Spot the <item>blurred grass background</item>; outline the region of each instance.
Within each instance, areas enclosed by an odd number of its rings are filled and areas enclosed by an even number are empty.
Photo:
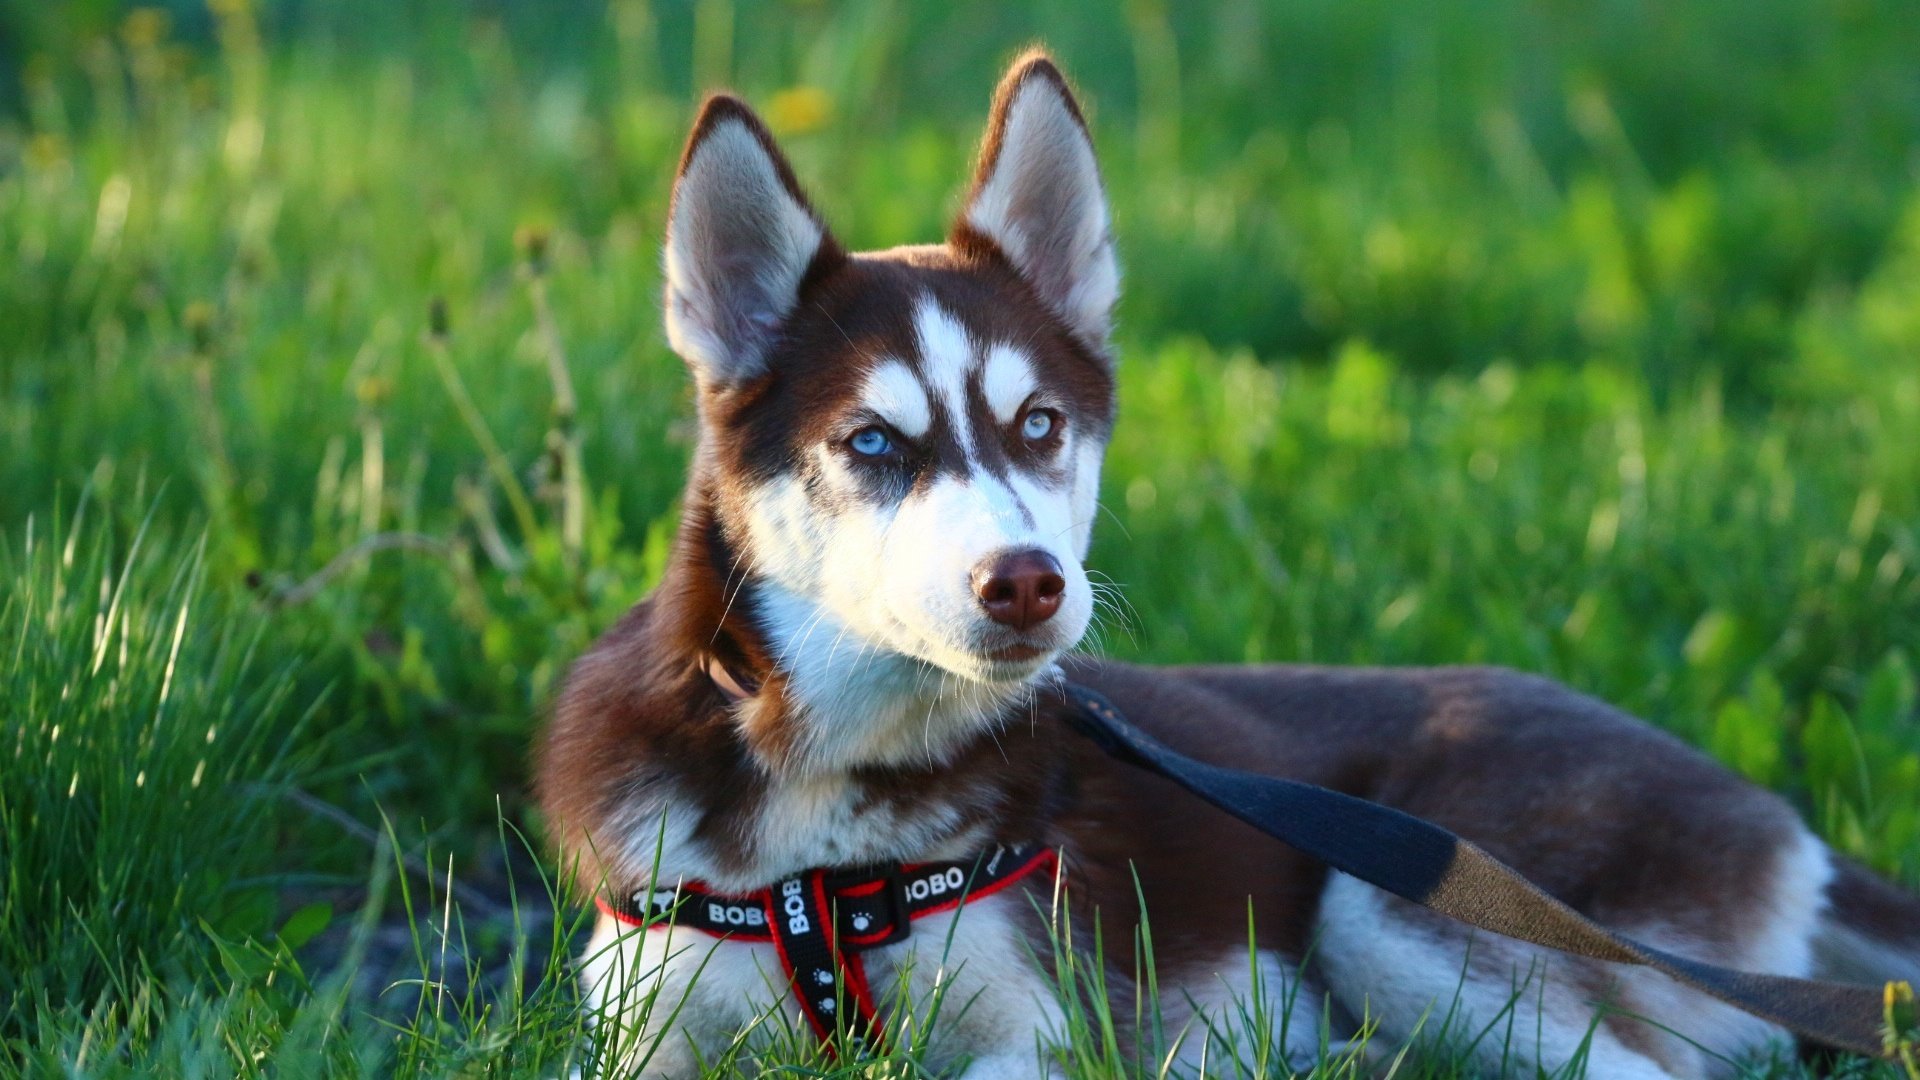
[[[732,85],[762,107],[842,238],[860,247],[930,239],[945,231],[1000,67],[1030,40],[1054,48],[1090,103],[1125,261],[1123,410],[1093,565],[1121,586],[1134,614],[1101,630],[1100,648],[1126,659],[1508,664],[1553,675],[1656,720],[1797,800],[1836,847],[1920,881],[1920,183],[1920,19],[1893,0],[1406,4],[1277,0],[976,5],[691,1],[0,3],[0,1033],[0,1061],[88,1074],[244,1073],[276,1060],[325,1060],[334,1071],[550,1073],[578,1036],[552,949],[566,922],[510,919],[509,881],[538,898],[524,758],[546,696],[569,659],[658,578],[689,440],[689,391],[658,327],[658,243],[672,167],[698,91]],[[381,993],[379,919],[428,868],[464,883],[467,920],[414,921],[472,968],[420,956],[412,994]],[[578,410],[556,409],[555,364],[570,372]]]

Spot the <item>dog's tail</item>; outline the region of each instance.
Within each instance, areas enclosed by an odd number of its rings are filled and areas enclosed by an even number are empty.
[[[1830,980],[1868,984],[1904,979],[1920,990],[1920,896],[1898,887],[1857,864],[1835,856],[1835,874],[1827,888],[1828,905],[1814,939],[1815,961],[1819,976]]]

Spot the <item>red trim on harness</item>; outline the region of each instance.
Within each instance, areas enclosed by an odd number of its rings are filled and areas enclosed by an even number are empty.
[[[809,877],[809,885],[817,906],[829,953],[838,963],[840,982],[836,984],[836,998],[841,998],[839,987],[846,984],[845,962],[839,951],[835,937],[836,931],[833,909],[829,903],[824,885],[824,871],[814,871]],[[816,1033],[832,1053],[832,1030],[821,1030],[816,1025]],[[790,987],[795,982],[795,970],[790,965],[785,969]],[[856,1018],[857,1021],[871,1021],[872,1015],[870,1011]],[[803,1010],[811,1016],[813,1010]]]
[[[884,1045],[884,1033],[872,996],[863,958],[857,953],[850,953],[840,956],[846,985],[853,998],[860,1018],[867,1030],[867,1037],[874,1046]]]
[[[911,918],[918,918],[950,910],[960,906],[992,895],[1023,879],[1044,864],[1055,862],[1058,854],[1054,849],[1044,848],[1038,851],[1024,864],[1001,879],[975,890],[959,894],[931,906],[912,912]]]
[[[779,916],[772,889],[761,890],[765,910],[768,916],[770,932],[790,991],[797,997],[803,990],[795,986],[796,968],[788,953],[784,942],[778,933],[772,931],[772,920]],[[800,1011],[831,1059],[837,1057],[833,1043],[833,1032],[813,1010],[802,1005]],[[818,875],[817,871],[814,876],[817,881]]]

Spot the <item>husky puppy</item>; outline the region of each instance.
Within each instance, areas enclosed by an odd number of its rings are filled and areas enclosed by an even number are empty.
[[[1118,1017],[1135,1016],[1136,921],[1149,912],[1161,1024],[1180,1040],[1176,1074],[1231,1057],[1225,1033],[1263,1016],[1299,1063],[1362,1019],[1390,1042],[1452,1013],[1455,1030],[1509,1030],[1478,1043],[1487,1061],[1555,1069],[1584,1053],[1590,1076],[1612,1080],[1710,1077],[1783,1033],[1663,977],[1471,932],[1322,867],[1150,775],[1109,760],[1066,728],[1063,679],[1099,689],[1160,740],[1199,758],[1319,784],[1403,809],[1462,833],[1595,920],[1671,951],[1729,967],[1800,976],[1920,979],[1920,901],[1833,855],[1783,802],[1645,723],[1541,678],[1486,668],[1137,667],[1072,656],[1094,610],[1085,569],[1104,449],[1116,416],[1111,314],[1120,284],[1107,204],[1087,124],[1062,72],[1038,51],[1020,58],[999,84],[969,194],[944,243],[851,253],[837,243],[764,125],[735,97],[707,100],[681,157],[665,240],[665,329],[697,386],[699,426],[679,532],[663,583],[574,665],[538,754],[538,790],[558,852],[601,898],[700,889],[744,931],[732,938],[605,914],[583,960],[586,990],[653,1075],[685,1076],[771,1014],[802,1020],[786,945],[750,934],[788,917],[772,887],[853,868],[937,864],[1032,844],[1057,852],[1057,870],[914,921],[908,936],[859,953],[878,1025],[944,991],[928,1063],[976,1077],[1039,1076],[1061,1067],[1043,1048],[1064,1018],[1046,943],[1056,886],[1083,945],[1098,919]]]

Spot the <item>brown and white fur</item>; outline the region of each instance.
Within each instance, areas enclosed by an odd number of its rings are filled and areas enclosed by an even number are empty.
[[[849,254],[835,242],[762,123],[736,98],[707,101],[681,159],[666,241],[666,331],[696,381],[701,432],[666,580],[576,663],[539,754],[538,785],[554,842],[588,887],[632,890],[684,880],[745,892],[811,867],[964,858],[998,841],[1057,844],[1074,919],[1098,917],[1114,984],[1131,994],[1137,881],[1152,921],[1161,1014],[1189,1072],[1208,1046],[1207,1019],[1248,1004],[1258,966],[1276,1026],[1289,985],[1288,1054],[1311,1060],[1328,1002],[1334,1035],[1363,1018],[1393,1041],[1452,1012],[1456,1031],[1501,1024],[1482,1051],[1556,1069],[1584,1049],[1592,1077],[1705,1077],[1782,1033],[1653,974],[1571,958],[1465,930],[1325,869],[1067,734],[1055,688],[1066,677],[1101,689],[1146,728],[1187,753],[1374,798],[1458,830],[1594,918],[1679,953],[1755,971],[1862,978],[1920,977],[1920,902],[1831,855],[1785,804],[1672,738],[1601,703],[1538,678],[1492,669],[1140,668],[1070,656],[1095,606],[1085,570],[1103,450],[1116,412],[1109,322],[1119,279],[1103,188],[1083,115],[1057,67],[1037,52],[1020,59],[999,87],[972,188],[945,244]],[[1037,908],[1017,888],[916,926],[912,939],[866,956],[876,988],[901,974],[917,1001],[945,982],[949,1010],[934,1040],[933,1067],[969,1062],[969,1077],[1034,1076],[1052,1069],[1036,1049],[1061,1023]],[[583,962],[589,1002],[614,1010],[650,1074],[686,1075],[770,1010],[792,1011],[770,944],[719,943],[689,931],[629,931],[604,918]],[[709,657],[760,689],[734,704],[708,674]],[[652,1012],[616,1006],[658,989]],[[1258,934],[1257,965],[1247,957],[1249,908]]]

